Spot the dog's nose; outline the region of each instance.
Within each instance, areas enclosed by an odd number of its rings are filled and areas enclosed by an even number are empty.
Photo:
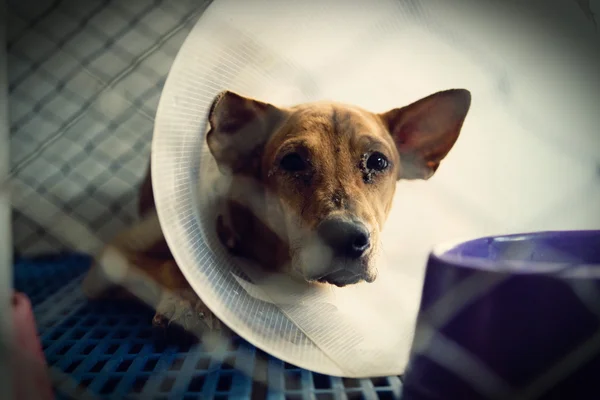
[[[320,237],[334,252],[336,256],[348,257],[355,259],[361,257],[370,246],[369,232],[364,224],[357,222],[352,222],[339,218],[330,218],[320,223],[317,230]]]

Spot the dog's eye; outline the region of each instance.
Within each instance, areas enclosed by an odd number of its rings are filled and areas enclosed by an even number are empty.
[[[297,153],[289,153],[281,159],[280,164],[281,168],[287,171],[292,172],[296,172],[304,170],[306,168],[306,164],[303,158]]]
[[[375,171],[382,171],[387,168],[389,163],[387,159],[381,152],[376,152],[371,154],[367,160],[366,166],[368,170]]]

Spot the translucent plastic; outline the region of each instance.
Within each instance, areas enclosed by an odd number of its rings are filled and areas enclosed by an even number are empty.
[[[372,2],[352,1],[291,2],[219,0],[210,6],[189,35],[170,71],[159,105],[152,148],[152,176],[161,225],[178,264],[202,300],[222,321],[252,344],[292,364],[326,374],[359,377],[403,374],[407,363],[420,299],[427,254],[435,243],[461,236],[475,237],[507,231],[569,227],[551,207],[564,203],[564,194],[583,187],[594,164],[576,154],[575,148],[590,149],[598,144],[598,136],[586,135],[585,127],[594,126],[597,113],[585,111],[589,104],[577,88],[561,88],[561,93],[583,135],[569,139],[569,146],[553,146],[552,140],[540,140],[541,133],[552,139],[554,127],[562,133],[556,105],[536,98],[541,90],[522,91],[540,72],[541,65],[506,68],[502,57],[516,61],[510,43],[499,40],[494,10],[473,11],[481,2],[472,2],[465,14],[443,1],[421,3],[381,0]],[[208,108],[216,94],[225,89],[283,106],[324,98],[357,105],[376,112],[401,107],[437,91],[452,88],[468,88],[473,96],[473,106],[458,142],[430,182],[400,182],[384,235],[380,275],[375,283],[341,289],[319,290],[290,282],[284,275],[259,284],[251,269],[232,259],[215,237],[212,195],[221,183],[205,141]],[[577,208],[583,225],[598,222],[587,215],[595,205],[586,203]],[[554,51],[529,43],[528,35],[520,35],[519,44],[529,52]],[[523,128],[522,117],[528,113],[544,123]],[[546,79],[542,88],[564,80]],[[480,28],[485,12],[491,24]],[[499,90],[510,82],[511,94]]]

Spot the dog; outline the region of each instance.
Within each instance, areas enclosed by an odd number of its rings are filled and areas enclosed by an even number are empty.
[[[207,144],[219,170],[224,176],[253,183],[252,195],[244,184],[232,184],[219,202],[220,209],[215,222],[216,232],[221,242],[231,254],[250,260],[265,270],[283,272],[308,282],[341,287],[376,280],[378,271],[376,260],[380,245],[380,233],[388,216],[399,180],[430,179],[456,142],[471,105],[471,93],[464,89],[452,89],[435,93],[405,106],[382,113],[373,113],[356,106],[323,101],[287,107],[280,107],[228,91],[217,95],[209,110]],[[156,308],[153,325],[165,326],[175,321],[189,331],[200,325],[211,330],[222,329],[220,323],[192,290],[176,264],[162,234],[156,213],[149,168],[140,190],[140,222],[121,234],[107,246],[84,280],[84,291],[91,298],[116,295],[114,289],[123,287]]]

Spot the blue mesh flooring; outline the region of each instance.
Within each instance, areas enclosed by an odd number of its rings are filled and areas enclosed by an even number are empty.
[[[307,399],[401,399],[401,380],[397,376],[358,380],[326,376],[298,368],[266,354],[240,338],[235,337],[226,344],[210,350],[181,336],[181,340],[167,339],[151,327],[152,309],[133,303],[105,301],[88,302],[79,290],[80,282],[91,261],[87,255],[62,255],[54,257],[34,260],[17,259],[15,265],[15,288],[27,294],[32,302],[41,338],[58,399],[83,398],[116,399],[261,399],[286,400]]]

